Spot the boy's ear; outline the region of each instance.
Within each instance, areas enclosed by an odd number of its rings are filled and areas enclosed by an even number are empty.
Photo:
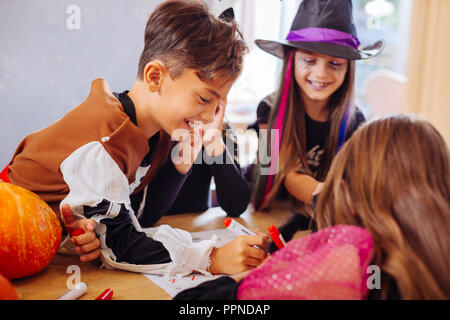
[[[165,75],[167,70],[163,64],[156,60],[155,60],[148,62],[144,69],[144,82],[151,92],[155,92],[159,91]]]

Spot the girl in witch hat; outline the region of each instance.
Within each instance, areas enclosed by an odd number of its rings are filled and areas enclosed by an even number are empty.
[[[279,41],[259,40],[254,41],[261,49],[282,59],[283,63],[282,79],[278,91],[260,103],[259,109],[271,110],[270,116],[258,118],[257,125],[268,121],[268,133],[263,150],[271,150],[270,161],[266,166],[261,160],[257,166],[253,201],[256,209],[263,210],[271,207],[280,194],[287,192],[298,208],[304,208],[313,202],[313,195],[318,193],[330,167],[332,160],[342,145],[365,119],[362,113],[353,103],[355,71],[355,60],[371,58],[379,54],[385,45],[383,39],[369,46],[360,46],[352,16],[352,0],[304,0],[299,7],[286,40]],[[272,129],[278,130],[278,135],[271,136]],[[306,226],[305,221],[298,221]]]

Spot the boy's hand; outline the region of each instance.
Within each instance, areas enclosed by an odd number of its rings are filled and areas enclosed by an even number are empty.
[[[236,274],[253,269],[260,265],[266,256],[266,251],[260,248],[266,248],[268,247],[267,236],[262,236],[258,235],[256,236],[240,236],[229,242],[223,246],[218,248],[214,248],[210,256],[211,262],[209,270],[212,274]],[[253,247],[254,246],[258,246],[259,248]]]
[[[186,135],[178,137],[180,141],[174,148],[172,151],[172,160],[177,170],[182,174],[187,174],[192,166],[194,162],[202,148],[202,131],[201,126],[195,124],[193,130]]]
[[[202,143],[208,155],[214,157],[221,155],[225,149],[225,145],[222,136],[223,122],[226,104],[221,102],[216,109],[215,114],[214,120],[210,123],[203,125],[204,133]]]
[[[69,234],[78,229],[82,229],[84,232],[83,234],[72,237],[71,241],[76,245],[75,249],[80,256],[81,254],[80,261],[84,262],[93,260],[100,256],[100,241],[97,237],[95,232],[96,222],[91,219],[80,219],[74,216],[73,212],[68,204],[64,204],[61,209],[62,216],[66,229]]]

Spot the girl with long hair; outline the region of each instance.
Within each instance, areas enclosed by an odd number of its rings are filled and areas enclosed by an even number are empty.
[[[270,162],[259,157],[256,173],[253,202],[256,209],[261,210],[271,208],[275,201],[287,193],[294,202],[296,208],[306,208],[303,204],[310,205],[313,201],[313,195],[319,192],[334,157],[339,149],[365,119],[362,113],[354,104],[355,60],[371,58],[379,54],[384,46],[384,41],[379,41],[370,46],[360,47],[352,17],[352,4],[350,0],[311,1],[304,0],[301,4],[292,25],[286,41],[255,40],[259,47],[283,60],[282,78],[278,91],[271,97],[274,102],[270,107],[271,113],[268,122],[268,134],[266,138],[260,130],[260,139],[265,143],[260,150],[264,154],[265,150],[270,150]],[[272,100],[266,98],[263,103]],[[259,124],[264,122],[259,119]]]

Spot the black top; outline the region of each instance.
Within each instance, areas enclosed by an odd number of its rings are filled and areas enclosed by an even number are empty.
[[[311,119],[305,111],[306,142],[307,146],[307,162],[310,169],[312,173],[316,173],[319,168],[323,153],[328,132],[329,132],[329,122],[322,122]]]
[[[329,121],[322,122],[311,119],[305,111],[305,124],[307,152],[307,162],[312,173],[315,174],[320,166],[321,161],[329,131]],[[256,122],[247,128],[255,129],[259,135],[259,125],[268,123],[271,111],[274,101],[274,94],[271,94],[263,99],[259,104],[257,108],[257,118]],[[360,109],[357,106],[355,112],[351,119],[346,132],[345,141],[347,141],[353,134],[359,126],[365,122],[365,118]]]

